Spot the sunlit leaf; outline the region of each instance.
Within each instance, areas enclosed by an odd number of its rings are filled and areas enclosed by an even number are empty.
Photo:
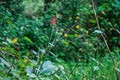
[[[120,73],[120,69],[118,68],[116,68],[114,69]]]
[[[103,32],[99,30],[95,30],[94,33],[99,33],[99,34],[103,33]]]
[[[55,71],[56,69],[57,71],[57,67],[52,64],[51,61],[45,61],[42,66],[42,72],[46,74],[50,74],[50,73]]]
[[[11,65],[11,64],[2,58],[0,58],[0,60],[3,64],[4,62],[4,66],[5,65],[8,67],[12,66]]]
[[[101,66],[105,66],[103,64],[98,61],[94,58],[90,57],[92,60],[98,64],[100,64]]]
[[[34,50],[31,50],[32,53],[37,54],[39,53]]]
[[[32,74],[27,74],[28,76],[32,78],[36,78],[37,76],[35,74],[31,73]]]
[[[54,44],[52,43],[48,43],[52,46],[54,46]]]
[[[91,21],[90,19],[90,22],[95,23],[98,21],[92,19]]]
[[[45,54],[46,50],[44,49],[39,49],[42,54]]]
[[[26,71],[28,75],[32,74],[33,70],[34,69],[28,67],[27,66]]]
[[[94,66],[94,71],[100,70],[99,69],[99,67],[98,66]]]
[[[33,43],[30,38],[29,38],[25,36],[24,39],[26,41],[32,44],[33,44]]]

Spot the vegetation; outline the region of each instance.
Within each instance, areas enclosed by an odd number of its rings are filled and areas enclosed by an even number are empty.
[[[1,0],[0,3],[0,80],[58,80],[120,80],[120,26],[119,28],[120,22],[120,1],[116,0],[58,0],[5,0]]]

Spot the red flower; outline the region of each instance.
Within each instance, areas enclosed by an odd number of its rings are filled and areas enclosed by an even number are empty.
[[[51,23],[53,27],[56,23],[57,19],[58,18],[54,17],[51,22]]]

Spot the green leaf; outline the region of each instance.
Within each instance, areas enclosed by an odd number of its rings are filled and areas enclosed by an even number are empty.
[[[99,6],[98,9],[99,11],[103,11],[104,9],[104,7],[103,6]]]
[[[51,61],[45,61],[42,66],[42,72],[46,74],[50,74],[52,72],[57,70],[57,67],[53,65]]]
[[[120,69],[116,68],[114,69],[120,73]]]
[[[92,23],[96,23],[98,21],[91,19],[90,22]]]
[[[12,66],[11,65],[11,64],[7,62],[7,61],[2,58],[0,58],[0,61],[6,65],[8,67]]]
[[[26,41],[32,44],[33,44],[32,40],[29,38],[25,36],[24,39]]]

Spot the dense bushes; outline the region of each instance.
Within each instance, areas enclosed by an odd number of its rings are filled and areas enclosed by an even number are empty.
[[[1,64],[0,71],[4,72],[0,74],[0,78],[8,78],[12,77],[14,79],[23,79],[21,78],[29,79],[29,77],[43,79],[46,73],[49,73],[51,69],[55,72],[51,75],[51,79],[71,79],[75,78],[70,75],[76,76],[72,73],[80,74],[84,77],[80,77],[76,79],[81,79],[86,78],[83,76],[87,76],[87,79],[91,78],[92,79],[99,79],[96,77],[103,77],[100,79],[106,78],[105,75],[100,72],[101,74],[97,73],[96,66],[102,68],[104,63],[105,65],[104,71],[111,62],[108,56],[108,51],[105,44],[102,36],[100,35],[102,34],[104,35],[112,52],[114,56],[119,55],[120,51],[119,49],[120,45],[120,29],[119,24],[120,26],[119,17],[120,13],[119,12],[119,7],[120,5],[111,0],[99,0],[95,2],[95,7],[98,17],[101,30],[97,29],[97,22],[95,18],[92,6],[91,1],[87,0],[86,1],[82,0],[60,0],[62,1],[57,0],[46,3],[47,0],[43,1],[44,0],[35,0],[37,1],[30,0],[26,1],[17,0],[13,0],[9,1],[1,1],[0,6],[0,56]],[[71,72],[67,69],[72,67],[63,66],[68,70],[64,71],[62,65],[58,66],[56,70],[55,66],[52,63],[46,60],[54,61],[56,65],[63,63],[65,65],[67,61],[72,63],[69,65],[73,66],[76,65],[80,61],[81,61],[80,65],[87,63],[90,71],[91,69],[91,64],[95,68],[96,74],[90,72],[92,75],[86,75],[88,72],[84,70],[79,73],[79,67],[76,72]],[[107,63],[101,61],[97,61],[98,58],[108,59]],[[49,70],[45,72],[43,68],[47,68],[43,64],[50,65]],[[109,71],[110,70],[113,72],[112,68],[113,68],[111,63]],[[120,67],[119,61],[116,66]],[[71,74],[66,74],[65,71],[69,73]],[[112,79],[115,78],[113,74]],[[117,71],[120,70],[116,67]],[[116,62],[118,58],[117,56]],[[106,77],[109,79],[111,78]],[[64,76],[64,78],[61,77]]]

